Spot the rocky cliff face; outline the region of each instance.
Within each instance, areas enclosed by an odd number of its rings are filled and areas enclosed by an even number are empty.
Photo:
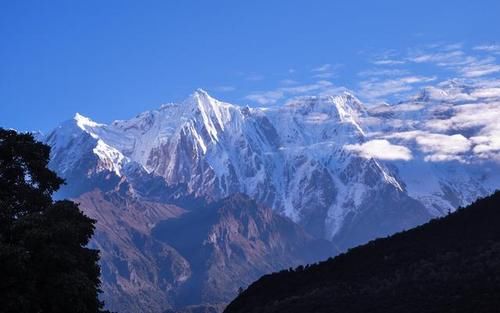
[[[93,245],[100,249],[104,298],[109,308],[120,312],[162,312],[167,309],[176,310],[183,308],[220,308],[235,296],[240,287],[245,287],[263,274],[303,263],[319,260],[337,252],[331,243],[313,238],[300,227],[287,218],[278,215],[269,208],[258,205],[246,196],[239,194],[211,204],[194,207],[189,211],[174,205],[136,199],[115,191],[106,192],[94,191],[83,194],[76,199],[85,213],[98,221]]]
[[[166,244],[154,239],[151,235],[151,229],[158,221],[176,217],[184,214],[185,210],[172,205],[167,205],[155,202],[139,201],[120,195],[113,191],[105,193],[97,190],[80,195],[76,200],[80,205],[81,209],[89,216],[97,220],[96,231],[91,244],[101,251],[101,261],[103,298],[108,308],[118,312],[160,312],[172,304],[172,292],[186,281],[191,274],[190,264],[182,255],[173,248]]]

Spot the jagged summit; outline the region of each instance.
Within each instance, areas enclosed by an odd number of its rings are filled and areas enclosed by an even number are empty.
[[[343,121],[350,118],[360,117],[366,113],[366,109],[360,100],[350,93],[345,91],[337,95],[304,96],[295,98],[287,102],[285,106],[293,110],[300,110],[304,113],[315,112],[332,113],[336,113],[335,115]]]
[[[89,118],[85,116],[84,116],[77,112],[72,119],[76,122],[77,126],[83,129],[85,129],[88,127],[96,127],[105,126],[105,124],[100,124],[95,122]]]
[[[211,97],[207,91],[201,88],[197,88],[193,93],[193,94],[197,94],[202,96],[211,98]]]

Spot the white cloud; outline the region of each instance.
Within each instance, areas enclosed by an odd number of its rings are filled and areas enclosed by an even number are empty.
[[[463,43],[450,43],[452,44],[447,44],[441,45],[441,49],[444,51],[457,50],[462,49],[464,45]]]
[[[404,141],[415,141],[420,151],[424,152],[424,161],[439,162],[456,160],[460,161],[464,161],[464,154],[470,151],[473,144],[472,142],[461,134],[450,135],[438,133],[431,133],[421,130],[398,132],[386,135],[383,137],[390,139],[398,139]]]
[[[428,134],[417,136],[416,139],[417,144],[418,144],[423,152],[436,154],[437,155],[454,155],[464,153],[471,149],[471,143],[467,138],[460,134],[449,135],[443,134],[436,134],[428,133]]]
[[[423,123],[425,127],[425,128],[438,132],[445,132],[454,128],[452,119],[431,119]]]
[[[403,160],[407,161],[412,159],[412,155],[411,150],[404,146],[391,144],[388,140],[375,139],[361,144],[357,144],[345,145],[344,148],[348,151],[354,152],[364,158],[374,158],[382,160]]]
[[[434,131],[448,132],[453,130],[465,133],[469,132],[475,134],[468,138],[459,133],[452,135],[441,133],[432,133],[425,130],[425,127],[429,127],[429,123],[423,123],[424,129],[391,133],[385,135],[379,134],[382,138],[396,140],[396,142],[415,142],[419,150],[424,153],[424,160],[432,162],[439,162],[456,160],[463,162],[468,162],[472,160],[476,157],[481,159],[494,160],[500,161],[500,122],[500,103],[494,104],[483,104],[471,104],[463,105],[455,112],[451,118],[442,120],[435,120],[435,124]]]
[[[433,86],[429,86],[425,87],[423,91],[425,95],[432,99],[436,101],[444,101],[448,103],[453,102],[474,101],[478,99],[472,96],[463,90],[459,88],[450,88],[450,81],[446,81],[437,85],[441,87],[440,88]]]
[[[397,132],[385,135],[384,137],[390,139],[399,139],[407,141],[412,140],[414,140],[417,136],[426,134],[424,133],[426,132],[419,130],[413,130],[415,131],[411,131]]]
[[[499,129],[495,131],[487,133],[479,136],[471,137],[471,141],[475,144],[473,151],[477,156],[483,159],[489,159],[500,160],[500,126]]]
[[[378,69],[365,70],[358,73],[358,76],[364,77],[373,76],[397,76],[406,75],[410,72],[408,70],[400,69],[390,69],[376,68]]]
[[[406,63],[406,62],[402,60],[388,59],[379,59],[381,60],[376,60],[372,62],[373,64],[378,65],[400,65]]]
[[[484,57],[472,56],[459,49],[462,46],[454,45],[443,46],[437,45],[432,47],[432,51],[422,51],[411,53],[407,58],[408,61],[415,63],[429,63],[452,70],[463,76],[463,77],[470,78],[478,77],[500,72],[500,65],[496,65],[496,59],[490,56]],[[473,49],[494,53],[497,46],[495,45],[488,46],[478,46]]]
[[[388,50],[377,56],[372,63],[379,66],[375,69],[358,72],[358,76],[370,78],[359,84],[360,95],[371,101],[385,101],[392,96],[406,96],[415,90],[414,82],[400,80],[402,76],[413,76],[418,77],[422,75],[410,74],[409,68],[402,66],[392,67],[396,65],[408,64],[413,66],[423,64],[439,67],[447,71],[436,71],[439,76],[450,75],[456,75],[456,78],[469,81],[479,80],[489,75],[500,74],[500,65],[492,54],[500,54],[500,44],[481,45],[468,49],[461,43],[436,43],[412,50],[406,53],[402,53],[392,50]],[[460,101],[477,100],[465,93],[449,95],[442,93],[442,101]],[[478,53],[480,51],[485,53]]]
[[[331,78],[336,75],[335,74],[338,69],[343,65],[339,64],[334,64],[336,65],[329,64],[325,64],[320,66],[319,66],[310,70],[315,74],[311,76],[316,79],[326,79]]]
[[[431,154],[433,155],[428,155],[424,157],[424,160],[428,162],[440,162],[457,161],[464,162],[464,158],[462,156],[449,154]]]
[[[263,105],[275,104],[277,101],[284,97],[284,93],[280,91],[268,91],[264,92],[259,92],[250,94],[245,97],[245,99],[253,101]]]
[[[430,82],[436,80],[436,78],[435,76],[431,77],[419,76],[408,76],[406,77],[402,77],[400,80],[401,82],[409,84],[420,83],[426,82]]]
[[[426,124],[426,126],[434,130],[443,131],[457,130],[459,131],[476,128],[480,129],[494,125],[498,125],[500,120],[500,102],[496,101],[486,102],[472,103],[453,106],[450,118],[429,120]]]
[[[408,57],[408,60],[415,63],[436,63],[443,66],[454,65],[462,62],[464,56],[464,52],[459,50],[451,51],[429,53],[415,53]]]
[[[480,45],[473,48],[474,50],[483,51],[487,52],[500,53],[500,45],[498,44],[491,44],[489,45]]]
[[[447,119],[437,119],[427,122],[426,126],[439,131],[452,131],[469,132],[474,134],[469,139],[474,155],[480,158],[500,161],[500,101],[492,101],[490,102],[480,102],[454,106],[454,110],[451,117]],[[479,89],[477,92],[479,96],[481,95],[489,96],[497,93],[497,90]],[[484,98],[488,100],[493,98]]]
[[[335,75],[334,74],[333,72],[320,72],[322,73],[318,73],[314,75],[313,74],[313,78],[324,79],[331,78]]]
[[[482,88],[474,90],[471,94],[473,97],[480,98],[495,98],[500,97],[500,88],[498,87],[494,88]]]
[[[330,71],[332,69],[332,65],[330,64],[324,64],[322,65],[312,69],[313,72],[323,72]]]
[[[477,46],[467,51],[463,44],[436,44],[419,51],[400,54],[391,50],[375,61],[378,66],[374,69],[362,71],[357,75],[368,78],[359,84],[358,94],[373,103],[377,101],[384,102],[392,99],[405,97],[418,88],[426,86],[422,92],[414,97],[415,103],[406,103],[389,106],[385,105],[369,108],[370,112],[379,119],[368,120],[369,125],[373,128],[371,139],[390,139],[394,144],[411,145],[414,157],[418,156],[429,162],[438,162],[455,160],[466,162],[483,159],[500,161],[500,80],[495,78],[500,74],[500,66],[494,55],[500,55],[500,45],[496,44]],[[453,79],[446,80],[432,87],[423,85],[438,78],[411,74],[405,66],[391,67],[403,63],[416,65],[424,64],[441,68],[437,73],[441,76],[455,75]],[[389,129],[396,131],[387,135]],[[377,134],[377,129],[385,131]]]
[[[491,63],[475,62],[459,70],[465,77],[469,77],[471,78],[483,76],[491,74],[500,72],[500,65],[495,64]]]
[[[220,86],[214,87],[215,92],[216,91],[223,92],[228,92],[236,90],[237,89],[233,86],[223,85],[224,86]]]
[[[280,91],[294,95],[301,94],[309,92],[316,91],[329,87],[333,87],[333,83],[330,82],[325,80],[321,80],[311,84],[307,84],[290,87],[284,87],[279,89]]]
[[[414,87],[412,85],[421,83],[425,83],[433,81],[437,78],[436,77],[414,76],[406,76],[402,77],[384,80],[374,79],[367,80],[360,83],[360,94],[364,97],[370,99],[376,99],[381,98],[387,96],[394,95],[403,92],[413,90]]]
[[[424,104],[414,103],[402,103],[400,104],[389,107],[391,108],[387,111],[394,112],[410,112],[422,110],[425,106]]]
[[[312,92],[316,94],[324,94],[328,90],[332,89],[334,85],[330,82],[325,80],[321,80],[314,83],[277,88],[277,89],[269,91],[254,92],[246,96],[245,99],[253,101],[258,103],[262,105],[268,105],[276,103],[287,96],[292,96],[303,95]]]

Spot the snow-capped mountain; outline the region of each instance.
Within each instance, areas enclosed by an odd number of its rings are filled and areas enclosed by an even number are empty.
[[[131,188],[137,196],[147,197],[148,187],[137,183],[137,177],[149,177],[149,181],[160,179],[167,187],[182,186],[185,193],[216,200],[238,192],[244,193],[300,224],[313,235],[333,240],[341,249],[424,222],[432,217],[442,215],[500,187],[496,130],[491,118],[500,116],[498,98],[481,97],[488,92],[472,85],[463,86],[455,81],[427,89],[415,97],[399,104],[366,107],[353,95],[346,92],[338,95],[295,98],[281,107],[255,108],[234,105],[216,100],[202,90],[196,90],[185,102],[162,105],[159,109],[142,113],[128,120],[119,120],[107,125],[98,123],[78,114],[48,134],[44,140],[53,148],[51,166],[69,182],[66,192],[72,196],[97,188],[110,188],[122,181],[136,181]],[[474,108],[483,115],[470,117]]]
[[[500,101],[500,88],[470,85],[453,81],[427,88],[411,99],[392,105],[366,106],[351,93],[296,98],[279,107],[253,108],[221,102],[199,89],[183,102],[168,104],[130,119],[101,124],[79,114],[59,126],[42,139],[52,147],[50,166],[68,182],[59,196],[69,197],[80,203],[83,211],[98,221],[93,244],[101,250],[104,298],[111,309],[126,312],[177,310],[187,305],[191,311],[219,308],[236,295],[238,286],[244,286],[263,274],[305,262],[313,262],[358,244],[423,223],[433,217],[444,215],[500,187]],[[258,207],[252,199],[263,205]]]

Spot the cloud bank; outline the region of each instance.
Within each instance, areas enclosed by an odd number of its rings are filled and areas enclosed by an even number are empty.
[[[387,140],[376,139],[361,144],[357,144],[345,145],[344,149],[355,153],[364,158],[368,159],[373,158],[381,160],[388,160],[392,161],[397,160],[402,160],[407,161],[412,159],[412,155],[411,150],[404,146],[396,145],[392,144]]]

